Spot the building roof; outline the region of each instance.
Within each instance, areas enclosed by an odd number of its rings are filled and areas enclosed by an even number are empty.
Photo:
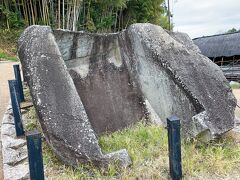
[[[229,57],[237,55],[240,55],[240,32],[238,32],[234,33],[222,34],[210,36],[206,36],[193,39],[194,43],[198,46],[204,56],[215,58],[216,57],[221,57],[226,56],[224,57]]]

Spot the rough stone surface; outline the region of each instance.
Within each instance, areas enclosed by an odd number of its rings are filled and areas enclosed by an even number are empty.
[[[30,88],[30,92],[33,98],[33,103],[35,107],[47,142],[59,158],[67,164],[76,166],[81,162],[91,162],[98,166],[104,166],[110,163],[111,159],[102,153],[96,136],[89,121],[81,100],[78,94],[73,81],[65,65],[51,30],[50,27],[42,26],[31,26],[26,29],[19,40],[19,50],[18,48],[19,57],[21,61],[25,78]],[[124,162],[123,161],[121,164],[130,165]],[[122,157],[118,160],[121,161]],[[126,153],[125,156],[129,156]]]
[[[8,106],[7,110],[4,115],[2,122],[1,133],[2,144],[3,166],[4,179],[7,180],[12,180],[29,179],[29,168],[27,154],[27,150],[26,141],[24,137],[20,138],[17,138],[16,135],[14,123],[14,119],[12,114],[12,110],[11,106]]]
[[[122,149],[124,150],[121,150],[107,154],[107,156],[106,154],[107,158],[111,159],[111,161],[118,163],[121,163],[119,164],[120,166],[121,167],[127,167],[130,163],[131,165],[131,161],[130,157],[129,157],[126,149]]]
[[[150,113],[159,116],[158,120],[165,124],[166,118],[174,114],[181,118],[183,130],[186,137],[206,136],[211,139],[226,132],[234,127],[234,111],[236,102],[228,82],[219,67],[203,55],[199,54],[199,50],[185,34],[168,32],[164,31],[161,27],[149,24],[134,24],[123,32],[112,34],[92,34],[81,32],[74,32],[57,30],[52,32],[50,28],[45,26],[32,26],[25,30],[19,41],[19,55],[23,68],[39,118],[44,133],[49,144],[59,157],[68,164],[75,165],[79,162],[91,161],[97,165],[107,163],[116,158],[124,164],[129,164],[126,151],[122,151],[107,155],[103,155],[99,146],[95,132],[100,133],[121,129],[139,120]]]
[[[182,44],[189,50],[193,50],[199,53],[201,53],[200,49],[198,48],[191,39],[186,33],[176,32],[167,31],[168,34],[175,40]]]
[[[130,61],[129,69],[133,69],[133,75],[139,83],[143,93],[162,120],[174,113],[182,119],[182,124],[185,134],[191,137],[195,137],[204,132],[208,132],[210,139],[227,131],[234,127],[234,111],[236,104],[236,100],[232,93],[231,89],[228,82],[224,76],[220,68],[209,59],[199,53],[198,49],[191,46],[187,39],[179,38],[175,40],[179,35],[174,36],[174,38],[158,26],[147,24],[137,24],[131,26],[122,37],[122,41],[128,40],[131,45],[130,50],[126,51]]]
[[[233,128],[234,122],[234,117],[233,113],[236,105],[236,101],[232,93],[228,83],[219,67],[213,63],[206,57],[200,54],[200,50],[185,33],[166,32],[160,27],[149,24],[137,24],[129,27],[127,30],[120,33],[108,34],[90,34],[82,32],[72,32],[59,30],[54,32],[57,43],[70,73],[73,79],[94,130],[98,133],[120,129],[140,119],[141,116],[148,115],[145,110],[147,108],[151,116],[158,124],[161,120],[165,125],[165,119],[174,113],[182,119],[184,132],[187,136],[194,137],[207,133],[212,138]],[[142,101],[146,100],[146,108]],[[98,106],[104,102],[104,106]],[[141,110],[139,105],[143,105]]]
[[[60,51],[64,59],[69,72],[74,82],[79,95],[81,99],[93,128],[97,134],[108,132],[112,132],[118,130],[136,122],[144,117],[145,110],[141,103],[143,100],[140,91],[133,83],[130,77],[125,63],[123,62],[118,41],[118,34],[112,34],[108,35],[102,34],[89,34],[78,32],[69,32],[58,30],[54,31],[54,35],[59,46]]]

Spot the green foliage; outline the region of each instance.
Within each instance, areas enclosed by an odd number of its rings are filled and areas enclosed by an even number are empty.
[[[164,20],[165,14],[164,9],[162,6],[164,0],[129,0],[131,1],[123,0],[101,1],[94,0],[96,1],[90,1],[92,2],[88,7],[89,11],[90,11],[89,15],[91,16],[97,32],[104,32],[119,31],[134,23],[145,23],[147,22],[163,26],[164,28],[167,27],[167,23],[166,18]]]
[[[16,55],[16,50],[17,52],[16,45],[18,40],[21,33],[22,33],[23,29],[17,29],[19,30],[11,29],[12,30],[4,29],[0,29],[0,59],[12,60],[15,61],[17,60]]]
[[[10,43],[14,43],[16,44],[20,36],[20,35],[23,31],[23,29],[13,30],[8,30],[0,29],[0,44],[5,43],[3,44],[8,43],[6,44]]]
[[[0,21],[5,21],[6,26],[8,29],[24,27],[24,25],[41,24],[50,25],[54,28],[66,28],[70,30],[77,30],[76,27],[80,30],[86,30],[92,32],[115,32],[124,29],[133,23],[143,23],[147,22],[167,27],[166,13],[163,7],[164,0],[88,0],[74,0],[64,1],[60,0],[56,1],[50,0],[51,1],[41,0],[28,0],[21,3],[10,0],[5,0],[0,6],[0,14],[2,14],[4,18],[0,18]]]
[[[151,23],[162,26],[164,28],[168,29],[168,22],[165,11],[163,7],[164,0],[88,0],[74,0],[64,1],[60,0],[56,1],[50,0],[51,1],[43,0],[29,0],[20,2],[13,0],[5,0],[0,3],[0,58],[11,60],[16,60],[16,46],[18,38],[26,25],[38,24],[43,25],[49,25],[53,28],[63,28],[71,30],[82,30],[92,32],[98,32],[103,33],[120,31],[126,28],[133,23]],[[59,7],[60,3],[60,14],[58,13]],[[74,21],[74,15],[76,16]]]
[[[229,29],[226,33],[231,33],[240,32],[240,28],[238,31],[236,28],[231,28],[233,29]]]
[[[160,17],[160,24],[159,25],[165,29],[169,29],[169,26],[168,17],[163,15]],[[170,29],[173,29],[173,24],[171,24],[170,27]]]
[[[132,0],[127,2],[129,3],[127,4],[128,8],[126,10],[126,14],[130,16],[132,20],[130,21],[143,23],[147,22],[160,25],[160,19],[162,14],[163,16],[164,10],[162,6],[163,0]]]
[[[5,16],[6,20],[6,26],[8,29],[12,28],[14,29],[19,28],[24,26],[24,22],[23,19],[20,19],[19,16],[18,12],[13,11],[15,10],[8,9],[11,8],[7,5],[2,4],[1,6],[0,4],[0,13],[1,11],[4,16]]]

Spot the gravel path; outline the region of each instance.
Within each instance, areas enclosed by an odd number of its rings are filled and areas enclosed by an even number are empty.
[[[14,79],[13,64],[16,64],[16,62],[1,62],[0,60],[0,132],[1,130],[1,123],[3,116],[3,115],[6,110],[7,106],[9,102],[9,95],[8,84],[8,80],[13,79]],[[2,160],[1,143],[1,136],[0,138],[0,180],[4,179],[3,178],[2,167]]]

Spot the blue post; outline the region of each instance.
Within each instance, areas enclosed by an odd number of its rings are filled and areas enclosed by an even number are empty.
[[[178,180],[182,179],[182,174],[181,155],[181,146],[180,127],[180,120],[178,117],[174,116],[173,116],[169,118],[167,118],[168,136],[169,157],[170,173],[171,178],[174,180]]]
[[[20,90],[18,90],[20,98],[20,102],[21,102],[25,101],[24,96],[22,82],[20,70],[18,63],[17,65],[13,65],[15,77],[16,81],[17,79],[18,85],[18,89]]]
[[[27,141],[28,155],[29,166],[30,174],[30,179],[33,180],[44,180],[44,172],[42,154],[42,147],[41,134],[36,130],[29,132],[27,136],[26,137]]]
[[[9,84],[10,94],[12,106],[13,113],[15,126],[16,134],[17,137],[20,136],[24,135],[24,131],[22,123],[22,119],[20,107],[18,97],[17,99],[17,94],[16,90],[17,84],[16,80],[9,80],[8,82]]]

